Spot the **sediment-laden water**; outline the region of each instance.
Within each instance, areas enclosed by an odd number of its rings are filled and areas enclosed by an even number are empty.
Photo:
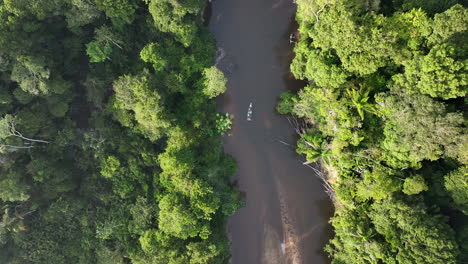
[[[294,80],[289,72],[289,65],[292,55],[292,47],[288,39],[292,32],[295,6],[291,1],[263,0],[214,0],[211,9],[210,29],[217,39],[218,53],[216,64],[228,77],[228,92],[218,100],[220,111],[228,112],[235,117],[231,136],[226,137],[224,147],[226,152],[234,156],[238,162],[239,168],[237,179],[240,190],[246,195],[247,205],[229,220],[229,230],[232,243],[231,247],[233,264],[257,264],[261,263],[274,264],[315,264],[328,263],[322,249],[330,235],[330,228],[327,222],[332,212],[332,208],[320,180],[314,175],[314,171],[302,165],[303,159],[294,152],[296,137],[293,129],[285,117],[277,114],[274,109],[280,93],[287,90],[300,88],[303,84]]]

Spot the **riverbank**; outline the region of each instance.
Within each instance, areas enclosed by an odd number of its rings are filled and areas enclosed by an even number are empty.
[[[325,249],[336,263],[417,263],[465,263],[468,259],[468,250],[465,246],[468,235],[467,216],[468,189],[460,186],[467,186],[468,156],[468,131],[463,119],[466,115],[467,73],[463,66],[466,59],[465,49],[468,10],[456,1],[441,3],[437,1],[374,2],[349,0],[332,2],[312,1],[298,1],[298,19],[302,36],[294,48],[296,55],[290,67],[295,77],[307,81],[307,85],[297,93],[284,93],[278,109],[281,113],[306,122],[299,125],[300,139],[297,144],[297,151],[305,156],[310,164],[320,161],[328,171],[329,190],[335,195],[336,210],[331,222],[335,233]]]

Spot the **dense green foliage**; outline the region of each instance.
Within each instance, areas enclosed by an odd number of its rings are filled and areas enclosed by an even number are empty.
[[[27,264],[31,263],[64,264],[182,263],[201,264],[227,263],[229,255],[225,224],[226,217],[234,213],[240,205],[238,194],[228,183],[228,178],[236,169],[234,161],[222,153],[219,136],[230,128],[230,118],[216,112],[212,98],[224,92],[226,81],[222,73],[213,67],[214,41],[202,24],[201,14],[206,1],[138,0],[0,0],[0,264]]]
[[[464,263],[468,262],[468,129],[467,125],[468,105],[468,9],[455,0],[444,1],[396,0],[391,1],[327,0],[297,0],[300,39],[294,49],[296,55],[290,67],[296,78],[308,81],[308,85],[297,94],[287,93],[282,95],[278,110],[281,114],[291,114],[304,119],[307,124],[297,144],[297,153],[304,154],[309,162],[320,160],[328,173],[328,180],[333,187],[336,212],[331,221],[336,233],[326,248],[334,264],[397,263],[437,264]]]

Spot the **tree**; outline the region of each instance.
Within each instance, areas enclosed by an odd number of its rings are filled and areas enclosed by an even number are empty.
[[[64,0],[46,1],[48,0],[33,0],[26,3],[26,2],[18,0],[5,0],[3,4],[6,10],[7,10],[18,16],[21,16],[29,13],[33,15],[37,20],[42,20],[55,14],[63,11],[64,6],[68,3]]]
[[[173,93],[189,93],[194,81],[192,78],[194,74],[199,74],[204,68],[203,63],[198,62],[193,55],[188,54],[186,49],[180,44],[170,39],[169,40],[165,40],[159,43],[151,43],[147,45],[141,50],[140,55],[141,59],[146,62],[152,63],[153,67],[156,72],[156,77],[162,81],[163,85],[168,92]]]
[[[66,19],[67,23],[67,27],[72,30],[78,32],[80,27],[90,24],[96,20],[101,14],[97,7],[91,1],[83,0],[71,0],[71,8],[65,12]]]
[[[398,33],[393,29],[386,26],[388,22],[386,18],[375,14],[359,17],[359,12],[366,8],[364,2],[354,1],[339,1],[336,3],[324,8],[320,15],[320,23],[316,23],[312,29],[308,32],[309,37],[313,40],[313,46],[328,50],[333,49],[336,53],[342,63],[342,67],[348,72],[360,75],[372,74],[389,63],[391,56],[396,53],[396,45],[398,38]]]
[[[396,172],[387,168],[381,167],[376,167],[371,171],[366,169],[362,174],[363,179],[357,183],[356,188],[356,195],[360,200],[365,201],[371,199],[375,200],[379,200],[384,199],[401,190],[401,182]]]
[[[0,263],[22,264],[26,263],[83,264],[127,263],[144,264],[226,263],[229,257],[228,241],[225,235],[225,218],[240,207],[239,195],[229,183],[229,177],[235,170],[234,160],[223,154],[218,133],[229,127],[230,119],[217,119],[214,101],[208,98],[224,89],[219,84],[226,80],[217,72],[204,78],[202,73],[213,65],[214,40],[208,30],[201,25],[200,16],[206,4],[204,0],[163,1],[135,0],[0,0],[0,118],[0,252]],[[210,85],[207,96],[203,92],[205,79]],[[155,70],[147,70],[144,62],[152,63]],[[156,11],[153,21],[148,6]]]
[[[123,255],[122,257],[122,252],[118,249],[113,250],[103,245],[102,245],[96,249],[96,253],[97,257],[96,262],[98,264],[125,264],[124,259]]]
[[[90,58],[90,62],[96,63],[99,62],[105,61],[106,59],[110,59],[109,57],[111,53],[112,49],[108,46],[103,46],[99,43],[97,41],[93,41],[87,44],[86,45],[86,50],[87,54]]]
[[[113,52],[113,48],[123,49],[123,43],[118,37],[112,30],[112,29],[107,26],[102,26],[95,29],[95,35],[94,40],[86,44],[86,51],[90,59],[90,62],[96,63],[105,61],[106,59],[111,60],[110,57]]]
[[[306,133],[302,133],[300,138],[297,143],[297,150],[296,150],[298,154],[306,154],[306,163],[311,163],[317,161],[320,157],[325,162],[327,162],[329,157],[331,153],[329,149],[327,149],[328,145],[327,141],[320,135],[318,134]]]
[[[427,13],[420,9],[412,9],[407,12],[396,12],[390,18],[389,16],[385,29],[394,31],[398,33],[398,43],[396,46],[400,51],[393,54],[392,58],[398,65],[403,64],[412,59],[414,52],[426,52],[426,46],[427,38],[430,34],[432,21],[427,15]]]
[[[14,257],[21,263],[37,263],[44,264],[52,262],[57,264],[74,263],[92,263],[94,258],[90,253],[95,245],[94,234],[87,224],[90,220],[87,216],[83,215],[87,209],[80,201],[67,196],[52,202],[41,214],[35,214],[31,215],[27,224],[28,229],[23,232],[13,233],[13,240],[17,246],[17,250]]]
[[[329,88],[337,88],[344,84],[349,74],[337,65],[338,58],[332,54],[331,50],[321,50],[310,45],[307,40],[301,40],[295,45],[294,51],[296,54],[291,65],[291,71],[297,79],[306,79],[314,82],[317,86]]]
[[[162,50],[163,48],[157,43],[151,43],[147,45],[141,50],[140,55],[141,59],[146,62],[152,63],[155,70],[156,71],[160,71],[164,70],[168,63],[168,62],[164,57],[164,55],[162,55]]]
[[[15,112],[14,119],[15,129],[20,132],[24,135],[32,135],[29,137],[39,137],[51,140],[54,135],[54,131],[57,129],[57,125],[54,123],[54,119],[49,118],[50,114],[47,104],[38,102],[37,101]]]
[[[295,105],[298,101],[297,97],[292,93],[288,91],[289,92],[285,92],[280,95],[280,99],[276,109],[278,112],[279,113],[284,115],[289,114],[293,114],[294,108]]]
[[[129,210],[130,205],[128,200],[123,200],[118,198],[109,202],[106,207],[102,207],[98,208],[96,214],[97,218],[95,228],[96,226],[95,236],[102,241],[110,241],[114,240],[119,242],[128,239],[129,232],[128,228],[131,217]]]
[[[317,127],[323,135],[332,138],[331,142],[329,142],[331,146],[330,150],[336,154],[349,145],[357,146],[364,139],[359,131],[362,126],[362,120],[351,110],[349,102],[346,97],[341,96],[340,92],[335,89],[325,88],[321,88],[313,86],[308,86],[298,93],[298,97],[293,110],[294,114],[302,118],[307,118],[308,122]]]
[[[108,179],[112,182],[113,192],[118,195],[122,198],[128,198],[133,196],[141,190],[149,176],[148,174],[144,172],[142,167],[138,166],[139,160],[132,157],[128,157],[125,163],[114,156],[109,156],[106,158],[102,158],[101,163],[101,168],[100,172],[102,176]]]
[[[466,128],[463,127],[463,118],[461,113],[448,113],[446,104],[434,100],[427,96],[416,94],[412,95],[404,94],[399,95],[381,94],[377,99],[379,105],[382,112],[386,118],[384,130],[385,138],[382,143],[382,147],[386,152],[387,157],[392,166],[399,167],[420,167],[421,160],[436,160],[445,155],[456,157],[456,151],[458,143],[464,141],[466,137]]]
[[[2,177],[0,177],[0,186],[1,190],[0,195],[0,199],[5,202],[26,201],[31,197],[28,193],[30,189],[30,185],[26,184],[26,180],[24,176],[24,170],[10,170],[8,171],[2,171]]]
[[[368,102],[370,98],[369,93],[369,89],[363,88],[359,90],[353,89],[352,88],[346,90],[354,107],[356,107],[358,113],[362,121],[365,118],[364,113],[365,111],[371,113],[376,113],[376,109],[375,105]]]
[[[24,144],[21,146],[13,146],[6,144],[1,144],[6,147],[18,148],[16,149],[24,148],[28,148],[32,147],[31,143],[49,143],[48,141],[30,138],[26,137],[16,129],[16,121],[14,117],[10,115],[6,115],[1,119],[0,120],[0,139],[4,139],[4,140],[10,137],[16,137],[21,139],[25,141],[28,145]]]
[[[223,256],[222,251],[222,246],[220,241],[215,241],[211,242],[206,240],[199,242],[192,242],[187,245],[187,255],[190,260],[190,264],[215,264],[219,263],[220,264],[225,262],[223,260],[219,260],[220,256]]]
[[[457,1],[455,0],[403,0],[405,1],[399,0],[393,0],[394,5],[400,10],[403,11],[408,11],[412,9],[422,8],[426,13],[433,14],[441,12],[457,3]]]
[[[126,25],[132,23],[134,19],[135,13],[137,6],[136,2],[133,0],[93,0],[97,8],[105,13],[108,18],[110,18],[113,24],[116,28],[121,29]]]
[[[132,221],[130,222],[129,229],[131,233],[142,235],[145,231],[150,229],[154,225],[153,220],[155,219],[157,212],[155,204],[146,200],[146,197],[140,196],[136,198],[135,204],[131,205],[129,210],[132,217]]]
[[[411,199],[408,201],[400,200],[396,197],[392,197],[373,204],[370,216],[377,232],[383,235],[390,246],[395,255],[395,258],[398,263],[456,263],[459,253],[458,245],[455,240],[454,232],[446,222],[444,218],[439,215],[433,216],[428,214],[424,204],[420,199]]]
[[[48,107],[49,111],[52,115],[52,116],[60,118],[65,116],[69,109],[69,105],[70,101],[73,97],[71,96],[67,97],[59,96],[54,95],[56,96],[51,96],[47,98]]]
[[[457,235],[460,247],[461,254],[460,257],[460,262],[462,263],[467,261],[468,259],[468,246],[465,242],[468,238],[468,224],[467,226],[465,222],[457,232]]]
[[[440,97],[444,99],[454,98],[464,96],[468,93],[468,73],[467,68],[468,64],[468,60],[458,59],[455,53],[456,47],[449,44],[435,45],[426,56],[416,55],[414,59],[409,62],[405,67],[405,74],[394,76],[395,83],[412,93],[419,91],[420,93],[427,94],[433,97]]]
[[[302,134],[297,147],[298,152],[307,154],[307,160],[316,161],[324,151],[333,158],[323,163],[333,190],[332,196],[336,205],[335,215],[331,220],[334,230],[334,237],[326,248],[334,264],[353,263],[361,264],[376,263],[458,263],[467,259],[464,244],[463,216],[447,207],[452,207],[466,213],[464,191],[465,174],[457,174],[458,170],[446,174],[455,167],[468,163],[468,141],[464,102],[468,89],[466,35],[467,22],[466,7],[456,4],[456,0],[437,1],[403,0],[384,1],[332,0],[298,0],[296,19],[299,25],[299,40],[295,47],[291,70],[296,78],[308,81],[309,85],[297,93],[285,93],[276,109],[281,113],[296,115],[289,119],[296,131],[313,130],[313,133]],[[455,228],[458,236],[455,240]]]
[[[204,233],[208,231],[206,226],[203,220],[198,219],[189,208],[190,208],[183,200],[180,196],[173,194],[167,194],[162,197],[159,202],[159,209],[160,211],[158,219],[158,223],[160,230],[170,235],[183,239],[199,236],[206,237]]]
[[[233,116],[228,113],[224,114],[225,115],[218,113],[216,115],[216,127],[215,129],[218,134],[222,135],[224,134],[232,128],[232,122]]]
[[[123,42],[117,34],[110,27],[103,25],[105,26],[99,26],[101,27],[95,29],[95,41],[105,46],[112,46],[116,47],[120,49],[123,49]]]
[[[185,3],[197,3],[194,8],[188,8],[182,4],[167,0],[160,1],[158,0],[152,0],[149,4],[149,11],[152,16],[156,26],[160,31],[170,33],[174,35],[176,40],[183,44],[186,47],[191,46],[198,31],[197,25],[192,21],[186,17],[201,9],[204,3],[198,0],[185,1]]]
[[[347,210],[343,208],[337,211],[336,216],[332,218],[331,222],[335,230],[336,235],[324,249],[334,258],[332,262],[337,264],[346,263],[353,258],[353,263],[363,264],[370,263],[396,263],[395,258],[389,246],[376,231],[372,224],[371,220],[366,213],[369,209],[362,205],[352,210]]]
[[[444,43],[452,38],[456,36],[465,34],[468,27],[468,9],[459,4],[451,6],[451,8],[442,13],[435,15],[432,28],[432,34],[429,36],[428,41],[431,46]]]
[[[203,93],[209,98],[213,98],[218,96],[226,91],[226,86],[227,80],[223,72],[222,72],[215,66],[211,66],[213,67],[207,68],[203,71],[203,86],[202,84],[203,89]]]
[[[20,88],[26,92],[36,95],[39,94],[45,94],[49,93],[48,81],[50,77],[50,71],[47,67],[44,58],[38,57],[19,57],[17,62],[14,66],[11,75],[11,79],[19,84]]]
[[[320,15],[325,9],[336,4],[339,1],[335,0],[321,0],[317,1],[307,0],[297,0],[298,5],[297,18],[299,22],[300,20],[300,25],[304,25],[313,24],[319,21]]]
[[[52,150],[46,151],[48,150],[37,149],[30,157],[30,161],[24,165],[29,179],[33,180],[37,191],[43,192],[42,197],[43,199],[52,200],[58,198],[59,196],[74,190],[78,187],[77,175],[79,172],[73,165],[72,157],[68,157],[68,156],[59,151],[63,155],[60,158],[54,155]]]
[[[130,115],[137,123],[136,128],[151,140],[156,140],[161,137],[164,132],[168,129],[170,125],[169,116],[166,112],[161,96],[152,87],[153,84],[150,75],[146,72],[145,72],[137,76],[126,75],[119,78],[113,85],[113,89],[115,92],[115,102],[113,106],[116,112],[119,111],[133,111]]]
[[[445,181],[445,187],[449,193],[455,203],[455,207],[460,209],[464,214],[468,215],[468,166],[462,166],[448,174],[444,177]]]
[[[403,186],[403,192],[408,195],[411,195],[418,194],[429,189],[422,175],[417,174],[417,175],[412,176],[405,179]]]

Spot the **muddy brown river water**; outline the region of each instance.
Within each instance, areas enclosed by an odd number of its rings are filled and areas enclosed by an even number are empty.
[[[295,6],[290,0],[213,0],[209,28],[216,38],[218,47],[217,66],[225,72],[229,80],[227,93],[218,100],[220,110],[234,115],[232,135],[225,138],[224,150],[236,158],[239,168],[236,178],[240,189],[246,196],[246,206],[229,219],[229,229],[233,264],[315,264],[328,263],[323,248],[331,233],[328,220],[332,213],[332,208],[320,180],[314,175],[314,171],[302,165],[303,158],[296,154],[291,146],[285,145],[280,141],[294,145],[297,139],[294,131],[286,118],[277,114],[274,109],[280,93],[287,90],[300,88],[303,84],[293,80],[288,70],[292,55],[292,47],[289,42],[289,36],[293,29]]]

